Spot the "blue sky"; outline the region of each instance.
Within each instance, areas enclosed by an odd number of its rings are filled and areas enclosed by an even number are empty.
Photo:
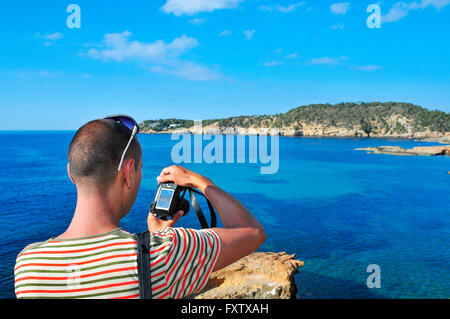
[[[273,114],[283,112],[300,105],[357,101],[399,101],[410,102],[431,109],[450,111],[450,0],[380,1],[214,0],[80,1],[18,1],[3,3],[0,15],[1,36],[0,49],[0,104],[4,120],[0,124],[0,130],[21,129],[76,129],[89,120],[117,113],[128,113],[139,120],[177,117],[191,119],[217,118],[245,114]],[[366,7],[374,2],[380,6],[382,17],[381,28],[368,29]],[[81,28],[68,28],[66,7],[71,3],[79,5],[81,12]]]

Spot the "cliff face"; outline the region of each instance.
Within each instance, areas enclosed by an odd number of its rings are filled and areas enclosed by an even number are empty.
[[[446,140],[450,139],[450,132],[438,132],[427,130],[417,132],[409,127],[404,133],[392,132],[384,130],[375,130],[369,133],[365,132],[358,126],[350,128],[334,126],[329,126],[318,124],[301,124],[303,129],[296,129],[293,127],[269,128],[259,127],[221,127],[216,123],[212,125],[202,127],[201,134],[214,134],[218,135],[223,134],[250,135],[278,135],[283,136],[326,137],[396,137],[401,138],[413,137],[419,139],[427,139],[439,140],[441,139]],[[143,131],[143,133],[166,133],[189,134],[200,134],[200,131],[196,131],[193,127],[170,130],[159,132],[148,130]]]
[[[283,252],[279,253],[266,253],[258,252],[250,255],[216,272],[212,273],[206,287],[197,295],[193,297],[196,299],[290,299],[295,298],[296,290],[294,279],[294,275],[299,267],[303,266],[303,262],[294,259],[295,255],[289,255]]]

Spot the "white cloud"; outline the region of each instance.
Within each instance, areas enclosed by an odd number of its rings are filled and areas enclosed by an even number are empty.
[[[346,3],[335,3],[330,6],[330,11],[335,14],[342,14],[342,15],[347,13],[347,12],[350,8],[350,3],[348,2],[344,2]]]
[[[297,59],[298,58],[298,54],[297,53],[294,53],[290,54],[285,58],[290,59]]]
[[[120,61],[137,59],[141,60],[156,61],[163,61],[167,59],[177,57],[195,47],[198,45],[198,40],[184,35],[174,39],[171,43],[166,43],[160,40],[148,43],[136,41],[129,41],[128,37],[133,36],[128,30],[121,33],[116,33],[106,34],[102,42],[103,44],[103,49],[90,49],[87,53],[88,56],[96,59]]]
[[[376,65],[365,65],[363,66],[358,66],[356,67],[358,70],[370,72],[375,71],[381,68],[380,66]]]
[[[194,19],[188,20],[189,23],[196,25],[202,25],[205,21],[205,19],[196,18]]]
[[[246,40],[248,40],[252,39],[253,36],[255,32],[255,30],[244,30],[243,33],[245,36]]]
[[[61,75],[61,72],[57,72],[45,70],[17,70],[12,72],[12,74],[16,77],[20,79],[33,78],[55,78]]]
[[[56,33],[46,34],[35,33],[35,38],[47,40],[43,43],[45,46],[49,46],[53,44],[53,42],[54,42],[63,38],[64,36],[64,34],[57,32]]]
[[[49,78],[53,78],[57,76],[58,75],[54,72],[52,72],[44,70],[45,71],[41,71],[37,73],[37,76]]]
[[[84,79],[90,79],[94,77],[91,75],[91,74],[83,72],[82,74],[81,72],[81,77]]]
[[[172,13],[177,16],[188,15],[192,15],[196,14],[200,12],[211,12],[218,9],[231,9],[236,7],[243,0],[167,0],[161,9],[167,14]]]
[[[49,33],[42,35],[39,33],[36,34],[36,37],[44,39],[53,41],[54,40],[58,40],[63,38],[65,36],[61,33],[57,32],[56,33],[48,34]]]
[[[345,29],[345,27],[342,23],[338,23],[334,25],[333,24],[331,28],[334,30],[338,30],[337,29],[341,30]]]
[[[310,60],[307,64],[312,65],[318,65],[322,64],[329,65],[334,65],[339,64],[344,61],[348,59],[347,58],[346,56],[341,56],[343,57],[332,58],[328,57],[314,58]]]
[[[258,9],[262,11],[273,12],[275,11],[283,13],[288,13],[296,10],[297,8],[305,5],[305,2],[298,2],[300,3],[290,4],[292,5],[283,6],[278,4],[272,5],[261,5]]]
[[[426,7],[432,6],[438,10],[450,4],[450,0],[422,0],[418,2],[417,1],[411,2],[403,2],[403,1],[395,3],[391,9],[390,9],[386,15],[382,16],[382,22],[392,22],[397,21],[408,15],[411,10],[425,9]]]
[[[221,74],[217,70],[213,70],[209,68],[194,62],[188,61],[177,61],[177,62],[163,66],[154,66],[149,68],[150,71],[160,73],[166,73],[178,76],[184,78],[188,80],[197,81],[203,81],[214,80],[220,78]]]
[[[231,31],[227,30],[225,30],[223,31],[217,35],[221,37],[224,36],[230,36],[232,34]]]
[[[88,50],[85,54],[92,58],[107,61],[111,61],[121,62],[126,60],[131,61],[138,61],[152,64],[147,69],[153,72],[162,72],[176,75],[191,80],[208,80],[220,77],[220,73],[207,67],[192,61],[181,60],[180,56],[188,52],[199,44],[197,39],[183,35],[167,43],[161,40],[150,42],[129,41],[129,39],[132,35],[128,30],[121,33],[113,33],[105,35],[102,42],[101,48]]]
[[[283,64],[283,62],[281,61],[271,60],[273,61],[264,62],[263,65],[267,67],[271,67],[276,66]]]

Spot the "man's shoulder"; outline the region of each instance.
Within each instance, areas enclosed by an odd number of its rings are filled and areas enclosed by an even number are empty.
[[[111,233],[119,237],[135,239],[137,235],[133,233],[127,231],[121,228],[118,228]]]
[[[38,242],[32,243],[23,248],[19,253],[18,256],[19,257],[25,252],[26,252],[31,249],[35,249],[40,247],[46,243],[48,241],[41,241],[43,242]]]
[[[85,238],[77,238],[65,240],[59,240],[52,237],[44,241],[32,243],[23,248],[18,255],[18,258],[25,254],[26,256],[29,253],[38,253],[40,250],[49,248],[53,249],[69,247],[77,245],[96,245],[105,244],[106,241],[125,240],[132,239],[130,240],[136,241],[136,235],[119,228],[112,231],[101,235],[89,236]]]

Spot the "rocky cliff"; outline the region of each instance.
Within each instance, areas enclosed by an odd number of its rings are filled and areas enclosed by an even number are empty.
[[[193,297],[196,299],[290,299],[294,298],[297,290],[294,279],[294,275],[304,263],[295,259],[295,255],[289,255],[284,252],[278,253],[264,252],[256,252],[218,271],[212,273],[206,287],[197,295]]]

